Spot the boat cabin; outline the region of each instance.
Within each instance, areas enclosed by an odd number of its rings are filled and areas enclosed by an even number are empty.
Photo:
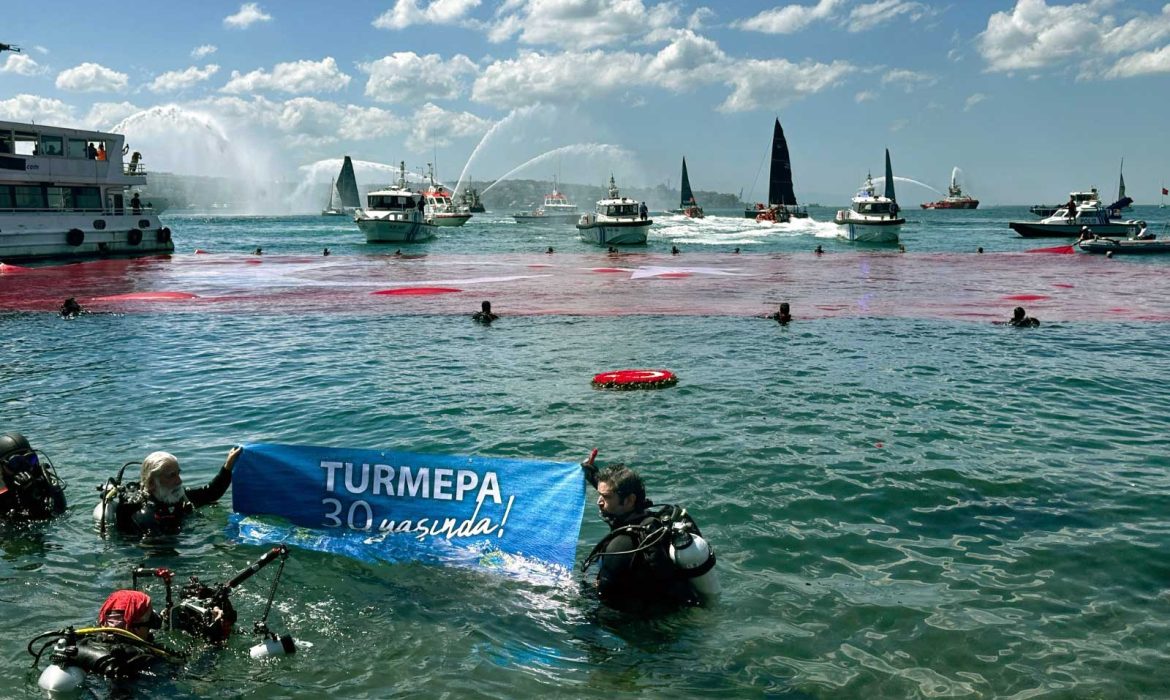
[[[615,217],[622,216],[635,216],[640,215],[639,204],[632,201],[624,201],[620,203],[606,203],[602,213],[607,216]]]
[[[417,200],[414,194],[404,190],[382,190],[369,193],[367,197],[367,211],[404,211],[417,209]]]
[[[854,210],[861,214],[872,215],[889,215],[896,212],[894,203],[888,200],[881,201],[877,200],[875,201],[859,201],[854,204]]]

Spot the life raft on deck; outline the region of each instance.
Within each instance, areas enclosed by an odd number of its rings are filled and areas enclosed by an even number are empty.
[[[658,389],[674,386],[678,381],[677,376],[669,370],[657,369],[624,369],[600,373],[594,376],[591,383],[594,388],[603,389],[627,390],[638,389]]]

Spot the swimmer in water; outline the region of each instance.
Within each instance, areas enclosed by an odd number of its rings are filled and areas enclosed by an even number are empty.
[[[778,311],[766,317],[777,322],[781,325],[787,325],[792,319],[790,312],[790,307],[788,302],[781,303]]]
[[[60,309],[60,314],[63,319],[72,319],[77,317],[85,311],[78,302],[72,296],[64,301]]]
[[[498,315],[494,314],[491,309],[491,302],[486,300],[481,303],[481,311],[474,313],[472,317],[475,322],[487,325],[498,319]]]

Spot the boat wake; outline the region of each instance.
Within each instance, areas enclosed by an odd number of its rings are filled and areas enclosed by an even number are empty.
[[[809,218],[792,220],[784,223],[762,222],[735,216],[708,216],[702,219],[692,219],[680,214],[659,214],[655,216],[655,226],[651,231],[651,238],[663,240],[678,244],[703,245],[747,245],[780,239],[790,239],[802,236],[825,237],[835,237],[837,226],[829,222],[819,222]]]

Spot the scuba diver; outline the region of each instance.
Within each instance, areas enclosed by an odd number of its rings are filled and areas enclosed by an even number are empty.
[[[238,617],[229,597],[233,590],[276,559],[281,560],[262,617],[253,624],[253,632],[262,638],[250,651],[251,658],[296,653],[296,642],[288,635],[277,636],[268,629],[267,622],[288,555],[287,546],[278,545],[223,584],[208,586],[193,576],[180,591],[178,604],[173,601],[172,581],[175,574],[168,569],[136,568],[132,573],[132,588],[114,591],[100,608],[97,627],[67,628],[41,634],[31,640],[26,648],[37,666],[46,651],[52,646],[51,662],[40,675],[38,685],[51,694],[77,692],[89,674],[96,674],[115,681],[129,680],[145,675],[158,675],[159,662],[179,663],[185,660],[184,655],[155,641],[154,632],[161,629],[182,632],[197,641],[213,644],[224,643],[232,633]],[[162,616],[155,612],[149,595],[137,589],[139,578],[161,578],[165,585],[166,605]]]
[[[230,484],[232,468],[241,451],[239,446],[228,452],[226,461],[209,485],[186,490],[180,476],[179,462],[174,455],[161,451],[153,452],[143,460],[139,481],[122,484],[124,470],[133,463],[124,464],[117,475],[100,487],[101,499],[94,512],[103,532],[108,524],[113,524],[120,532],[141,535],[164,534],[177,534],[181,528],[183,520],[197,508],[213,503],[223,496]]]
[[[64,487],[48,457],[35,451],[21,433],[13,432],[0,435],[0,521],[23,522],[46,519],[64,512],[66,507]]]
[[[494,321],[498,319],[498,315],[494,314],[491,309],[491,302],[486,300],[481,303],[481,310],[472,314],[472,319],[478,323],[489,325]]]
[[[586,559],[583,567],[585,571],[595,562],[601,561],[596,583],[602,601],[614,608],[625,609],[667,608],[711,602],[718,597],[720,587],[714,568],[714,553],[685,509],[672,505],[656,506],[646,497],[643,481],[637,473],[621,464],[610,465],[600,470],[594,465],[597,449],[581,464],[586,481],[597,490],[599,514],[610,526],[610,533],[595,546]]]

